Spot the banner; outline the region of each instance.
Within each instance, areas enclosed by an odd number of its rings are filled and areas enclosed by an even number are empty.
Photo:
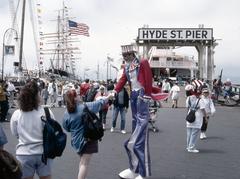
[[[6,45],[5,48],[5,55],[14,55],[15,53],[15,46],[13,45]]]

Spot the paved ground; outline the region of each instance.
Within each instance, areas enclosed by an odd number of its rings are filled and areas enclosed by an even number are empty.
[[[197,154],[187,153],[185,149],[186,147],[186,131],[184,118],[186,113],[184,106],[184,98],[181,98],[181,103],[177,109],[170,108],[170,101],[167,103],[163,103],[163,108],[159,109],[158,115],[158,119],[155,124],[161,130],[157,133],[150,132],[150,145],[152,165],[152,175],[151,179],[240,179],[240,131],[240,107],[227,107],[217,106],[217,111],[215,116],[210,121],[206,140],[199,140],[197,147],[201,152]],[[99,153],[94,155],[90,163],[88,179],[118,179],[117,174],[122,170],[128,167],[127,157],[123,147],[123,142],[129,137],[131,128],[130,113],[129,111],[126,127],[128,133],[124,135],[118,132],[110,133],[111,122],[111,110],[108,114],[107,125],[108,128],[102,142],[99,143]],[[79,158],[70,145],[70,137],[68,134],[68,144],[63,156],[54,160],[53,179],[76,179],[77,175]],[[16,143],[16,139],[11,136],[9,129],[9,123],[2,123],[10,142],[4,147],[11,152],[14,153]],[[55,108],[53,110],[58,120],[61,121],[64,109],[62,108]]]

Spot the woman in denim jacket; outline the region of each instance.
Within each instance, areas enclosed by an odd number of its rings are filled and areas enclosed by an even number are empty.
[[[78,179],[85,179],[87,174],[87,170],[89,162],[93,153],[97,153],[98,151],[98,141],[89,141],[85,139],[83,135],[84,129],[84,125],[81,115],[82,117],[84,106],[83,104],[79,103],[79,101],[77,98],[77,94],[75,90],[69,90],[66,94],[66,104],[67,109],[64,115],[63,120],[63,125],[64,129],[68,132],[71,132],[71,144],[74,149],[78,154],[80,157],[79,170],[78,175]],[[99,112],[103,105],[105,105],[110,97],[114,97],[112,93],[104,98],[93,102],[89,102],[85,103],[89,109],[90,110],[95,113]]]

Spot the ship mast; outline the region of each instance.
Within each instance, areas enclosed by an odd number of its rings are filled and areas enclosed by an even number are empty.
[[[43,34],[42,38],[47,40],[46,42],[49,46],[41,51],[43,55],[53,55],[52,59],[51,57],[52,72],[54,71],[55,74],[59,74],[62,77],[61,72],[67,73],[71,76],[75,77],[75,60],[78,59],[73,56],[76,54],[80,54],[79,48],[77,47],[72,46],[74,42],[75,43],[79,43],[80,42],[78,38],[70,36],[68,30],[68,19],[69,21],[68,12],[68,8],[63,4],[63,9],[58,10],[57,23],[57,28],[56,33],[47,33]]]
[[[19,58],[19,72],[22,73],[22,62],[23,52],[23,48],[24,32],[25,16],[25,10],[26,4],[26,0],[23,0],[22,14],[21,27],[20,43],[20,47]]]

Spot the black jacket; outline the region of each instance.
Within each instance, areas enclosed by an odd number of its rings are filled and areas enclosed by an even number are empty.
[[[126,89],[124,87],[120,92],[116,94],[115,93],[115,98],[113,102],[114,106],[117,107],[124,107],[128,108],[129,106],[129,96]],[[125,93],[123,95],[124,100],[123,98],[123,104],[119,104],[119,98],[118,100],[119,96],[119,93],[121,93],[121,92]]]

